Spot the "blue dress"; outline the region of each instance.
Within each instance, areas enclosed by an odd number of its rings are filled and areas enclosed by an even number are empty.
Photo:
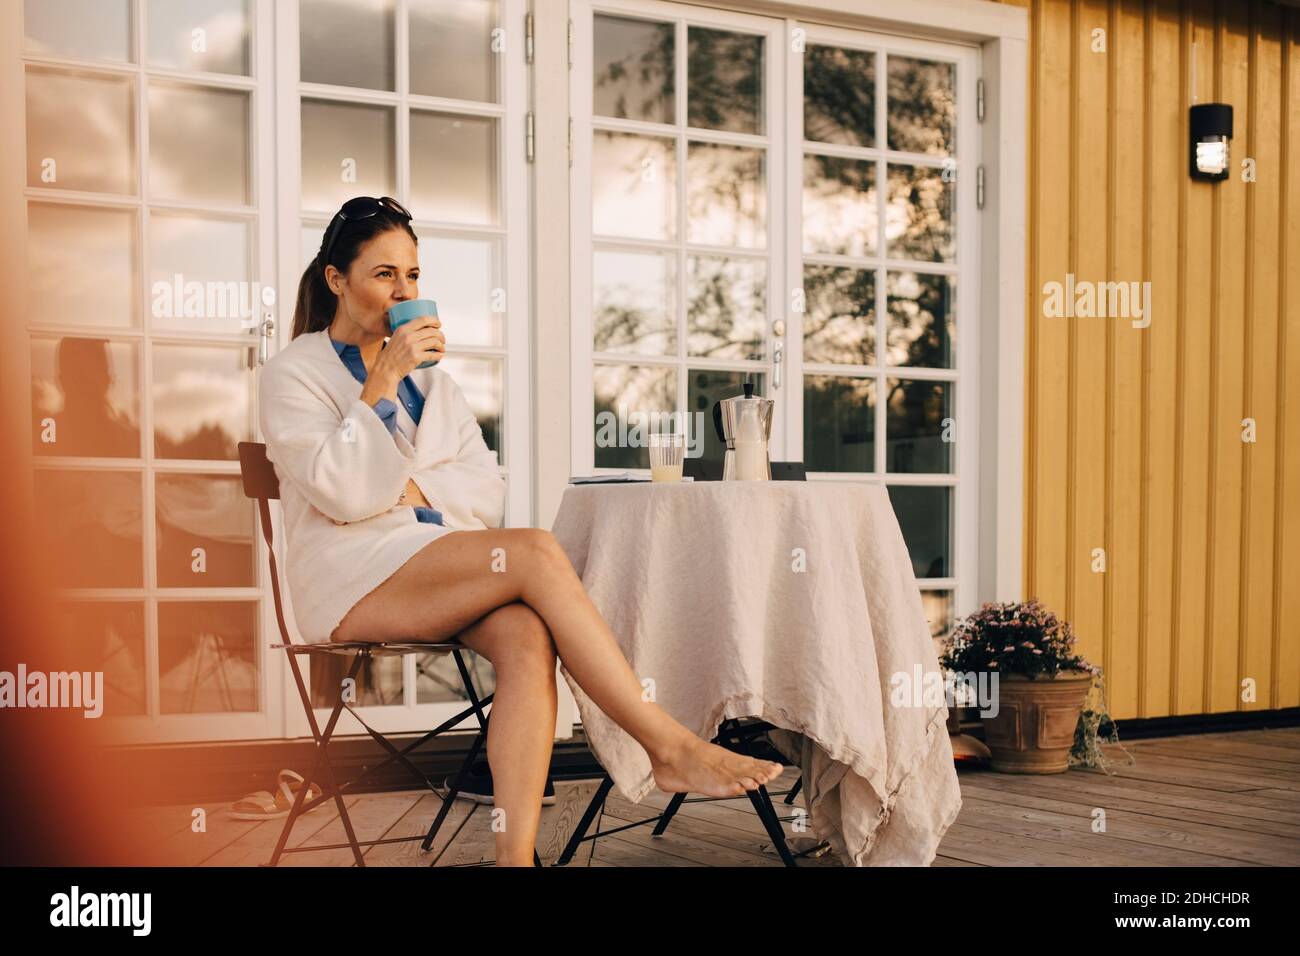
[[[340,342],[330,337],[330,341],[343,363],[357,380],[364,384],[367,374],[358,345]],[[412,419],[416,424],[420,422],[425,402],[424,398],[408,374],[398,385],[398,397],[407,409]],[[381,398],[372,408],[383,422],[390,434],[396,435],[397,423],[397,405],[387,398]],[[426,506],[413,506],[417,521],[444,525],[441,512]]]

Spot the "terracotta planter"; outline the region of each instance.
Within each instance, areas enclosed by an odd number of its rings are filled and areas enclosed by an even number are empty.
[[[1061,671],[1053,678],[1032,679],[1020,674],[1002,675],[998,683],[999,710],[996,717],[984,719],[985,741],[992,753],[991,768],[1002,772],[1032,774],[1062,773],[1068,770],[1068,755],[1073,745],[1076,728],[1084,702],[1092,683],[1092,673],[1077,671]]]

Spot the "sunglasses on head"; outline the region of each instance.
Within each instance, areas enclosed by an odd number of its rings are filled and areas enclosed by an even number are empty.
[[[373,197],[357,197],[345,202],[331,222],[328,229],[323,264],[328,264],[335,244],[345,222],[354,221],[371,218],[385,210],[396,214],[409,221],[413,218],[411,213],[395,199],[386,196],[377,198]]]

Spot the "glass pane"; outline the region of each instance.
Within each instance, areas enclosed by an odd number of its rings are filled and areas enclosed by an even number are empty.
[[[335,212],[344,201],[357,195],[390,196],[395,192],[395,117],[391,108],[303,99],[301,108],[302,164],[302,208]]]
[[[31,341],[32,375],[33,451],[35,455],[128,458],[140,458],[138,348],[135,344],[98,338],[66,337],[61,339],[35,338]]]
[[[887,285],[888,307],[887,347],[889,364],[941,368],[955,368],[954,343],[955,282],[952,276],[903,272],[889,272]]]
[[[953,211],[953,184],[942,182],[942,169],[927,167],[895,166],[891,164],[888,169],[888,188],[886,214],[886,234],[888,253],[890,258],[950,261],[954,258]]]
[[[803,324],[804,330],[803,359],[807,363],[871,364],[875,362],[875,272],[871,270],[809,265],[804,268],[803,285],[807,301]]]
[[[249,29],[247,0],[149,0],[147,10],[148,59],[151,65],[172,69],[243,75],[249,74]]]
[[[688,124],[695,127],[758,134],[764,133],[763,114],[763,37],[692,26],[688,28]]]
[[[889,55],[887,105],[888,147],[895,150],[944,155],[953,153],[955,128],[955,64]]]
[[[255,526],[255,504],[243,494],[242,479],[237,475],[200,475],[155,473],[157,584],[161,587],[252,587],[257,585],[254,542]]]
[[[136,211],[88,208],[31,202],[28,207],[28,310],[32,324],[84,324],[107,327],[130,327],[137,324],[137,292]]]
[[[596,467],[648,469],[649,465],[646,435],[652,432],[652,413],[671,413],[676,407],[676,369],[660,367],[599,364],[593,369],[595,453],[594,463]]]
[[[820,375],[805,375],[804,380],[804,459],[808,472],[870,472],[874,470],[875,380],[868,378]]]
[[[397,654],[364,659],[355,677],[355,699],[348,700],[349,706],[399,706],[403,704],[403,657]],[[314,708],[332,708],[338,701],[343,681],[349,674],[353,659],[345,655],[311,655],[309,670],[310,695]]]
[[[724,447],[717,435],[713,417],[713,407],[720,400],[743,395],[744,382],[753,382],[755,395],[770,397],[767,393],[767,375],[760,372],[749,373],[699,369],[689,369],[687,373],[687,407],[691,417],[688,429],[688,455],[694,456],[695,451],[702,446],[702,460],[722,464]]]
[[[765,356],[767,263],[765,259],[692,256],[688,259],[687,347],[690,355],[717,358],[761,360]]]
[[[413,111],[410,115],[411,157],[411,179],[410,208],[418,218],[477,224],[495,224],[498,220],[496,119],[483,117]]]
[[[496,359],[448,355],[437,365],[452,377],[461,389],[482,430],[484,440],[488,447],[497,453],[499,463],[507,464],[502,447],[502,434],[503,382],[501,362]]]
[[[503,318],[507,307],[503,288],[499,280],[500,253],[498,240],[438,235],[419,230],[419,257],[421,265],[420,295],[436,300],[450,349],[461,346],[502,345]],[[318,231],[313,251],[319,246],[320,236]]]
[[[421,704],[468,701],[458,668],[451,654],[416,654],[416,702]],[[471,651],[461,651],[474,689],[480,700],[495,692],[496,684],[494,669],[490,661]]]
[[[58,645],[74,652],[78,670],[103,673],[103,696],[99,703],[103,715],[109,717],[143,715],[147,711],[144,638],[144,608],[142,603],[131,601],[58,601],[53,604],[54,632]]]
[[[410,93],[493,103],[498,102],[497,79],[500,46],[505,37],[500,37],[494,51],[492,31],[499,26],[499,9],[495,0],[408,0],[410,44]]]
[[[710,245],[761,248],[766,245],[766,212],[765,151],[748,148],[690,142],[687,154],[687,238],[689,242]]]
[[[25,0],[23,8],[24,48],[31,52],[72,57],[128,61],[132,59],[130,21],[131,0]]]
[[[887,381],[888,395],[886,414],[886,466],[888,471],[902,473],[952,473],[953,424],[952,420],[953,382],[891,379]]]
[[[664,240],[676,238],[676,171],[673,139],[617,133],[595,132],[593,139],[592,176],[593,232],[597,234]]]
[[[149,85],[150,130],[149,169],[151,195],[155,198],[177,199],[192,202],[225,202],[244,205],[250,201],[249,122],[249,94],[245,92],[167,85],[154,82]]]
[[[300,269],[305,270],[308,264],[315,258],[322,244],[325,226],[304,224],[301,231],[301,259]]]
[[[151,327],[155,329],[180,329],[199,332],[239,332],[243,323],[256,323],[260,307],[260,290],[252,284],[250,274],[251,249],[250,222],[170,214],[153,211],[149,221]]]
[[[252,440],[250,420],[250,392],[254,378],[249,367],[251,348],[193,345],[155,344],[153,348],[153,379],[151,388],[155,453],[161,459],[238,460],[237,442]]]
[[[158,607],[158,636],[160,707],[162,713],[207,713],[258,711],[260,681],[256,618],[258,603],[251,601],[160,601]]]
[[[857,146],[875,146],[875,56],[873,52],[816,45],[806,47],[804,58],[804,140]]]
[[[677,348],[676,321],[676,255],[668,253],[598,249],[593,254],[593,281],[594,345],[595,351],[618,351],[654,355],[675,355]]]
[[[299,9],[300,36],[300,78],[303,83],[315,83],[391,91],[395,89],[394,0],[300,0]]]
[[[29,186],[134,195],[137,188],[134,119],[134,83],[129,77],[88,75],[31,68],[26,73],[27,182]]]
[[[593,64],[594,68],[593,111],[595,115],[665,123],[674,123],[674,25],[605,15],[594,15],[593,20]]]
[[[951,488],[947,486],[889,486],[888,493],[911,557],[915,576],[919,578],[951,577],[951,522]]]
[[[803,197],[803,251],[809,253],[830,253],[862,257],[875,255],[877,247],[878,212],[876,190],[876,166],[874,162],[819,155],[805,155],[804,160]]]
[[[953,593],[949,591],[934,591],[924,590],[920,592],[923,606],[930,628],[931,638],[938,640],[946,638],[951,630],[953,623]]]
[[[57,588],[138,588],[143,586],[142,506],[141,472],[136,471],[38,470],[34,480],[34,505],[43,532],[48,535],[49,566],[45,569],[50,585]]]

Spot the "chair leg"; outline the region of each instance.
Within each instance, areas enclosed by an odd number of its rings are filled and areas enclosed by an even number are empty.
[[[784,832],[765,786],[760,786],[757,791],[746,791],[776,850],[786,867],[795,867],[797,864],[787,844]]]
[[[468,670],[460,650],[456,649],[452,653],[460,675],[466,695],[472,706],[479,724],[479,731],[475,738],[458,774],[453,778],[442,804],[421,845],[422,850],[426,852],[430,850],[438,832],[450,810],[459,791],[456,783],[472,769],[473,763],[481,749],[485,745],[490,715],[484,713],[482,703],[478,697]]]
[[[560,856],[556,859],[555,866],[563,866],[568,864],[576,852],[597,814],[601,809],[613,785],[612,777],[606,774]]]
[[[470,771],[486,739],[486,725],[489,718],[481,717],[482,724],[460,769],[452,778],[442,804],[421,845],[421,849],[426,852],[430,850],[438,832],[452,806],[459,791],[456,783]]]
[[[669,804],[661,815],[659,820],[652,832],[652,836],[658,836],[663,834],[666,830],[670,822],[688,795],[686,792],[674,793]]]
[[[317,776],[321,777],[322,788],[326,794],[332,794],[357,866],[364,867],[365,863],[341,792],[338,787],[328,755],[328,744],[343,708],[343,701],[341,696],[336,703],[328,723],[317,739],[317,748],[312,767],[298,791],[293,806],[290,811],[269,865],[276,866],[282,856],[294,823],[299,815],[310,786]],[[355,662],[350,677],[354,677],[357,669]]]
[[[305,777],[283,826],[271,859],[266,865],[272,867],[277,866],[286,846],[292,829],[299,815],[307,793],[316,776],[320,761],[321,752],[318,744],[317,751],[313,758],[312,764]]]
[[[802,788],[803,780],[801,775],[784,799],[784,803],[788,805],[792,805],[796,797]]]

